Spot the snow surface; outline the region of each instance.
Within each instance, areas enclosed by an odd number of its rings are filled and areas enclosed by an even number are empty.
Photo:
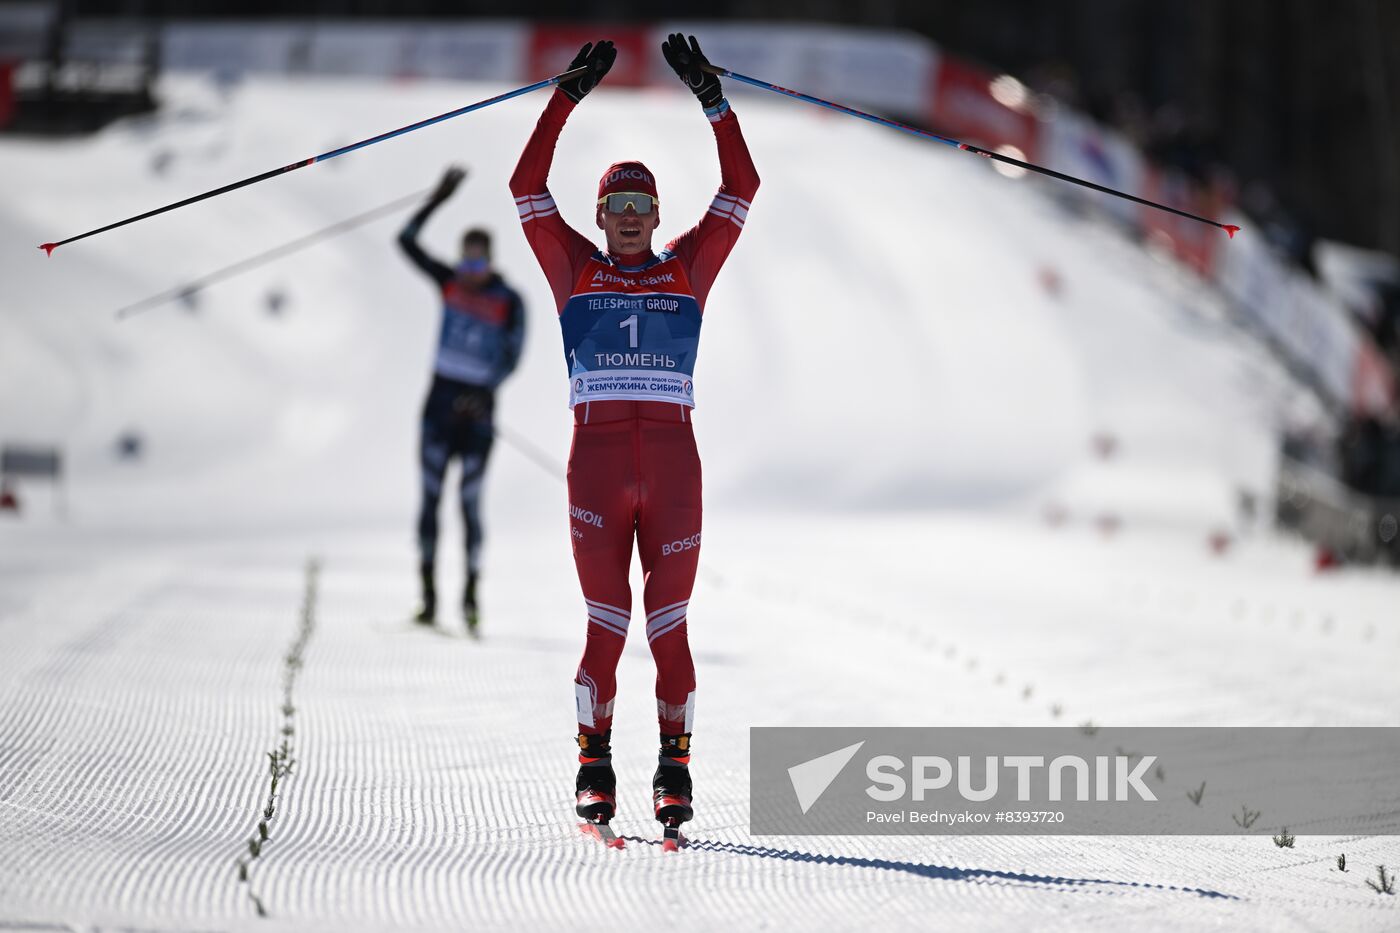
[[[751,837],[746,829],[750,725],[1395,725],[1396,581],[1366,570],[1315,576],[1306,550],[1240,515],[1241,491],[1267,506],[1277,426],[1318,417],[1317,404],[1197,285],[1103,224],[980,160],[776,99],[734,94],[763,182],[744,234],[709,300],[696,429],[708,481],[704,557],[690,625],[699,678],[694,845],[682,855],[661,854],[647,810],[654,731],[651,657],[635,636],[622,662],[615,739],[627,849],[614,853],[580,838],[571,817],[572,685],[585,619],[569,555],[562,470],[570,433],[563,365],[547,289],[520,235],[506,180],[544,98],[529,97],[44,255],[33,246],[499,92],[484,85],[254,80],[227,98],[199,79],[168,80],[166,110],[79,142],[0,142],[0,439],[63,444],[69,463],[65,518],[54,517],[45,489],[23,484],[24,515],[0,519],[0,924],[7,928],[280,929],[643,928],[1396,929],[1400,903],[1363,885],[1377,863],[1400,866],[1393,838],[1300,836],[1291,850],[1262,837]],[[485,639],[471,642],[447,619],[437,635],[411,627],[416,421],[438,315],[430,287],[396,252],[389,219],[204,293],[192,312],[175,303],[117,323],[115,308],[430,184],[451,160],[470,166],[468,182],[427,228],[428,245],[449,256],[464,225],[494,228],[498,265],[525,292],[531,313],[525,359],[498,407],[503,433],[488,478]],[[708,126],[683,94],[599,91],[565,128],[551,187],[567,218],[586,231],[597,173],[616,158],[642,158],[659,176],[667,237],[700,217],[718,179]],[[306,557],[323,562],[314,627],[294,683],[295,760],[259,859],[247,859],[267,790],[267,756],[282,739],[285,656],[297,633]],[[443,591],[460,586],[459,526],[445,503]],[[145,441],[139,462],[116,459],[115,438],[131,430]],[[272,288],[289,296],[280,317],[263,307]]]

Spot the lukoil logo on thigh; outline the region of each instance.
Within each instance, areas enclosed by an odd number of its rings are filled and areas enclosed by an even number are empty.
[[[591,525],[598,528],[603,528],[603,517],[599,514],[590,510],[582,508],[571,503],[569,508],[571,517],[581,523]]]

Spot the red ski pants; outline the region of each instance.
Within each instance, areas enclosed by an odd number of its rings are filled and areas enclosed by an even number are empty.
[[[661,734],[691,732],[696,677],[687,639],[687,610],[697,569],[701,534],[701,467],[687,410],[670,403],[608,403],[608,409],[634,412],[614,420],[598,420],[603,404],[593,403],[591,421],[579,405],[567,473],[573,554],[588,613],[585,650],[575,680],[577,715],[580,733],[599,734],[610,729],[616,688],[615,674],[630,624],[632,598],[628,580],[635,537],[644,576],[643,602],[646,615],[646,633],[657,668],[655,692]],[[637,415],[637,411],[657,413],[671,420],[655,420]]]

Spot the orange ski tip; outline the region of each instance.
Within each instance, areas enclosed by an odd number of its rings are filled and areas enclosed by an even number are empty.
[[[46,252],[46,255],[51,256],[54,249],[56,249],[58,244],[54,243],[44,243],[38,247]]]
[[[1226,224],[1222,226],[1229,238],[1233,239],[1234,235],[1242,229],[1237,225]]]

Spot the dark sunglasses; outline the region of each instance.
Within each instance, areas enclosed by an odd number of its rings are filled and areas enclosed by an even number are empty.
[[[598,199],[598,204],[611,213],[622,214],[630,204],[638,214],[648,214],[660,203],[657,199],[648,194],[637,192],[616,192]]]

